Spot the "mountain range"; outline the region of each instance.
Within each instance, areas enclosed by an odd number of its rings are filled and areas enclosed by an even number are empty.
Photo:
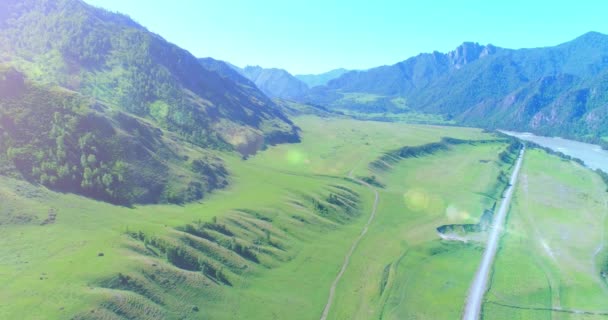
[[[335,109],[362,112],[401,112],[412,111],[439,115],[460,124],[490,128],[500,128],[531,131],[542,134],[561,135],[580,138],[601,136],[608,134],[608,36],[595,32],[590,32],[569,42],[552,47],[514,50],[467,42],[448,53],[433,52],[419,55],[393,65],[346,73],[323,86],[313,88],[301,99]]]
[[[330,81],[341,76],[349,70],[343,69],[336,69],[320,74],[294,75],[283,69],[277,68],[265,68],[258,66],[247,66],[244,68],[240,68],[229,63],[215,60],[218,62],[223,62],[224,66],[228,67],[233,69],[251,81],[263,92],[270,97],[291,100],[299,100],[308,93],[309,89],[318,86],[326,85]],[[208,59],[214,60],[211,58],[198,59],[204,63],[208,63]]]
[[[308,90],[308,86],[303,82],[296,78],[285,70],[275,68],[267,69],[257,66],[248,66],[241,69],[237,67],[237,71],[247,78],[254,82],[259,89],[266,94],[271,97],[290,99],[295,99],[305,94]]]
[[[421,54],[398,63],[364,70],[350,71],[339,69],[318,75],[293,76],[284,70],[249,67],[236,70],[252,81],[270,97],[287,99],[353,115],[402,114],[413,112],[419,114],[429,114],[456,124],[489,128],[498,128],[533,132],[548,135],[558,135],[601,143],[600,137],[608,135],[607,75],[608,59],[608,36],[595,32],[590,32],[571,41],[552,47],[524,49],[510,49],[470,42],[465,42],[454,50],[446,53],[434,52]]]
[[[330,71],[319,74],[307,74],[295,75],[295,77],[305,83],[311,88],[318,86],[326,85],[330,81],[339,77],[348,72],[349,70],[342,68],[338,68]]]

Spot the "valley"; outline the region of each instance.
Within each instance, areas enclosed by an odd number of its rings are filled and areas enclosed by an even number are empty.
[[[140,320],[231,319],[362,319],[608,319],[608,262],[608,36],[599,32],[583,32],[547,46],[515,49],[467,41],[449,33],[478,18],[460,19],[461,7],[444,3],[448,17],[459,17],[450,27],[405,28],[427,7],[414,1],[393,11],[386,6],[352,3],[332,9],[333,4],[225,2],[151,3],[130,9],[137,19],[109,8],[133,6],[133,2],[104,0],[4,0],[0,2],[0,319]],[[431,45],[451,49],[414,54],[409,51]],[[434,11],[424,21],[438,21]],[[496,27],[493,20],[480,29]],[[360,16],[350,22],[351,10]],[[374,32],[379,27],[392,36]]]
[[[63,195],[3,177],[2,234],[2,274],[12,274],[11,278],[3,278],[3,302],[0,315],[10,318],[26,316],[23,305],[38,304],[47,317],[60,318],[62,314],[78,314],[83,318],[132,317],[155,319],[196,315],[193,306],[209,317],[237,319],[246,314],[253,318],[267,318],[275,314],[284,317],[314,318],[320,316],[331,284],[347,251],[369,217],[374,196],[367,188],[346,178],[352,169],[354,176],[369,176],[368,163],[381,153],[405,145],[418,145],[438,141],[444,136],[476,140],[490,138],[479,130],[443,127],[413,126],[371,122],[362,127],[357,120],[304,117],[296,121],[303,129],[302,144],[273,147],[245,161],[233,156],[223,156],[234,180],[226,190],[215,193],[201,204],[136,206],[132,209],[110,205],[67,194]],[[259,263],[244,260],[217,248],[225,258],[211,256],[211,264],[221,263],[230,285],[214,282],[213,276],[176,265],[153,253],[160,249],[154,245],[160,238],[171,242],[183,237],[183,226],[197,222],[224,224],[241,241],[252,241],[266,233],[279,244],[276,248],[263,243],[243,242],[252,248],[271,250],[255,254]],[[342,280],[338,284],[332,312],[341,313],[349,290],[342,287],[361,275],[356,272],[366,265],[364,252],[374,249],[368,240],[379,236],[380,229],[372,222],[369,232],[355,252]],[[348,192],[356,196],[357,205],[352,218],[324,215],[308,204],[312,197],[320,200],[329,193]],[[380,191],[378,216],[393,222],[403,206],[403,191],[393,196]],[[383,257],[395,259],[402,253],[398,245]],[[421,237],[433,240],[435,231],[431,226]],[[500,144],[481,152],[495,157]],[[210,259],[206,250],[193,253],[200,259]],[[237,223],[236,217],[250,221],[246,229]],[[232,268],[232,263],[249,266],[245,271]],[[219,240],[221,235],[207,228],[206,233]],[[51,211],[55,215],[52,223],[43,223]],[[17,288],[36,286],[36,291],[21,291]],[[355,140],[369,139],[369,144],[353,144]],[[487,184],[493,182],[490,171],[484,178]],[[392,260],[380,261],[380,271]],[[145,243],[138,242],[139,232],[147,239]],[[327,132],[343,132],[329,139]],[[239,301],[239,308],[227,307],[235,301]],[[417,219],[427,224],[419,211]],[[29,249],[19,247],[28,242]],[[250,229],[257,225],[261,230]]]
[[[306,319],[321,317],[331,285],[343,265],[345,255],[350,251],[350,260],[336,284],[327,319],[346,318],[354,319],[419,317],[452,318],[461,315],[469,287],[482,256],[483,244],[445,241],[438,237],[436,229],[443,224],[476,223],[486,209],[494,207],[504,187],[500,177],[510,170],[512,163],[503,163],[498,156],[507,148],[507,141],[477,129],[372,122],[305,116],[293,119],[302,129],[302,143],[272,147],[244,161],[237,157],[223,155],[234,180],[227,189],[215,193],[202,204],[137,206],[131,209],[104,204],[74,196],[57,194],[13,180],[3,178],[3,224],[2,257],[9,257],[2,266],[3,273],[19,275],[3,284],[10,296],[3,296],[2,316],[12,318],[22,316],[23,304],[38,303],[51,318],[74,312],[84,318],[102,319],[127,316],[148,319],[194,317],[200,314],[213,318],[241,318],[264,319],[274,316]],[[219,249],[195,252],[199,259],[219,263],[228,282],[223,283],[212,276],[174,263],[152,253],[159,250],[154,243],[180,235],[222,237],[209,225],[202,230],[195,227],[206,223],[224,225],[238,240],[252,248],[256,261],[239,258]],[[329,191],[339,195],[341,190],[349,190],[358,203],[354,218],[327,217],[306,203],[308,196],[321,200]],[[386,163],[386,167],[372,165],[392,150],[399,150],[402,155]],[[374,176],[374,183],[365,187],[348,176],[363,178]],[[109,285],[121,277],[131,279],[132,285]],[[28,215],[16,215],[14,208],[31,207]],[[378,194],[376,218],[370,221],[375,195]],[[33,285],[41,289],[29,293],[15,289]],[[253,241],[268,236],[275,246]],[[52,223],[44,223],[49,212],[56,214]],[[21,243],[30,243],[30,250],[18,249]],[[233,263],[247,266],[245,270],[234,269]],[[144,235],[145,243],[138,243],[139,232]],[[438,144],[444,136],[454,140]],[[192,224],[198,232],[182,228]],[[357,238],[359,243],[354,250],[349,249]],[[75,222],[81,232],[73,232]],[[90,214],[103,211],[103,216]],[[239,308],[230,308],[237,301]],[[364,228],[368,231],[359,238]]]

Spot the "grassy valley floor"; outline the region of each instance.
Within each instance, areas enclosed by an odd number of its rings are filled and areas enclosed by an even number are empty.
[[[336,306],[332,319],[444,319],[459,318],[468,288],[481,257],[482,249],[478,244],[441,241],[435,228],[448,223],[476,223],[485,209],[491,208],[501,190],[497,182],[501,169],[508,170],[508,165],[498,162],[498,154],[505,149],[506,144],[500,143],[453,146],[450,150],[418,158],[404,159],[390,170],[378,175],[386,187],[380,190],[380,201],[377,220],[370,229],[369,234],[356,255],[339,288]]]
[[[606,301],[608,294],[605,279],[600,278],[600,271],[606,262],[606,214],[608,213],[606,187],[599,177],[591,171],[573,162],[562,160],[538,150],[529,150],[526,155],[506,229],[494,267],[494,273],[483,311],[485,319],[605,319],[608,315]],[[584,313],[606,313],[607,315],[593,315]]]
[[[405,315],[452,315],[457,313],[481,251],[476,245],[440,242],[434,228],[449,222],[475,222],[492,201],[495,181],[503,165],[498,162],[498,153],[507,146],[502,143],[461,145],[421,158],[404,159],[387,172],[370,171],[368,164],[389,150],[439,141],[443,136],[472,140],[494,139],[477,129],[413,125],[302,117],[295,120],[303,131],[303,143],[272,147],[245,161],[229,153],[223,156],[232,177],[231,185],[198,203],[181,206],[159,205],[128,208],[115,206],[68,194],[60,194],[10,178],[0,179],[0,319],[124,319],[193,319],[197,318],[226,319],[313,319],[319,317],[327,300],[329,288],[342,264],[345,254],[369,217],[374,195],[369,189],[346,178],[351,169],[355,176],[375,176],[387,186],[381,190],[377,218],[353,255],[351,263],[339,284],[329,319],[342,319],[379,317],[398,318]],[[439,305],[447,306],[443,314],[429,313]]]

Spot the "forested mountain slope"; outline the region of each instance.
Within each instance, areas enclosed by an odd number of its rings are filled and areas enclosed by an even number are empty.
[[[461,124],[495,128],[494,127],[531,131],[547,134],[556,134],[577,137],[590,137],[608,134],[605,118],[608,113],[607,79],[608,65],[608,36],[593,31],[569,42],[553,47],[512,50],[466,42],[450,53],[422,54],[391,66],[384,66],[364,71],[349,72],[323,86],[312,89],[304,100],[338,109],[362,112],[406,112],[410,111],[437,114]]]
[[[245,155],[253,153],[269,144],[299,141],[298,129],[269,98],[243,77],[232,78],[223,76],[219,70],[204,66],[188,52],[168,42],[125,16],[93,7],[79,0],[8,0],[0,3],[0,135],[0,154],[4,174],[18,175],[57,190],[79,193],[98,199],[123,204],[165,202],[179,203],[200,199],[204,193],[227,184],[227,170],[214,154],[235,150]]]
[[[5,12],[0,21],[0,54],[4,62],[14,66],[36,81],[54,84],[91,96],[109,105],[130,113],[153,120],[160,126],[181,135],[195,144],[206,147],[220,147],[226,144],[251,150],[251,144],[260,148],[266,137],[275,142],[298,140],[294,125],[276,108],[273,103],[255,88],[244,87],[205,68],[188,52],[168,42],[161,37],[150,32],[127,17],[90,6],[79,0],[28,0],[24,1],[8,0],[0,4],[0,11]]]

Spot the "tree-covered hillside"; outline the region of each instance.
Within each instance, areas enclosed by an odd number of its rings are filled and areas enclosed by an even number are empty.
[[[228,172],[219,158],[196,147],[189,149],[179,145],[181,139],[161,130],[148,121],[135,117],[121,111],[113,110],[93,99],[60,87],[48,87],[25,80],[22,74],[11,68],[3,68],[0,72],[0,152],[0,174],[21,177],[57,190],[81,194],[94,198],[119,204],[169,202],[180,203],[201,199],[209,191],[226,185]]]
[[[113,107],[152,120],[160,126],[181,135],[189,141],[203,147],[221,148],[230,145],[245,153],[254,152],[268,142],[275,143],[298,140],[297,132],[291,121],[275,108],[273,103],[255,88],[246,88],[205,68],[188,52],[168,42],[161,37],[150,32],[127,17],[90,6],[79,0],[8,0],[0,3],[0,11],[5,13],[0,19],[0,60],[13,66],[35,81],[58,85],[95,98]]]
[[[271,100],[246,79],[225,77],[219,70],[204,66],[188,52],[168,42],[125,16],[93,7],[80,0],[7,0],[0,2],[0,154],[0,173],[24,178],[59,191],[79,193],[96,199],[122,204],[167,202],[180,203],[201,199],[207,192],[226,185],[228,172],[221,159],[213,154],[235,150],[247,156],[270,144],[299,141],[298,129]]]

